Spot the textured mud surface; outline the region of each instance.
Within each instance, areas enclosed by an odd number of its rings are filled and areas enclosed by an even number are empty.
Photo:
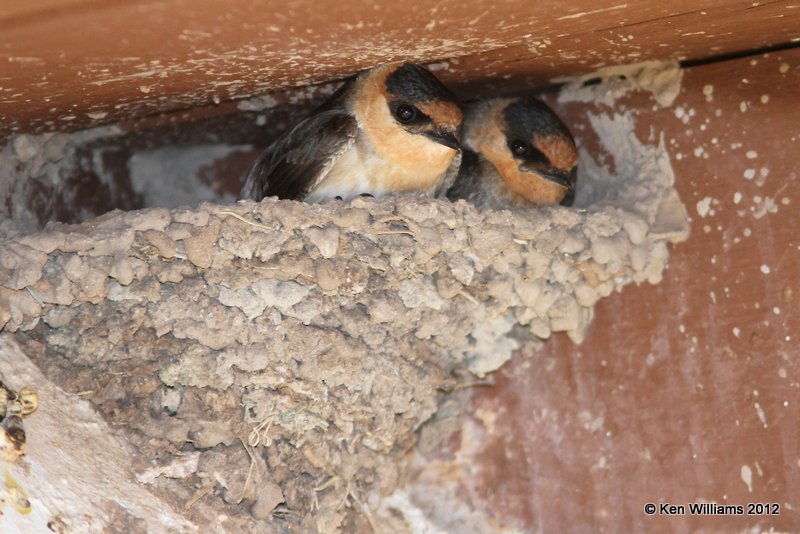
[[[667,255],[665,237],[650,235],[644,217],[608,206],[585,211],[560,208],[530,212],[478,212],[468,204],[405,197],[313,205],[269,200],[226,207],[204,205],[194,211],[155,209],[109,215],[78,226],[54,225],[38,234],[7,234],[4,241],[0,320],[6,331],[26,333],[28,353],[51,380],[91,401],[155,466],[143,471],[143,479],[183,504],[197,492],[216,492],[227,503],[256,502],[252,514],[326,531],[344,523],[353,525],[398,483],[398,463],[415,442],[415,430],[437,410],[437,396],[466,379],[459,373],[467,369],[480,376],[502,364],[519,345],[563,330],[579,341],[597,299],[632,281],[659,281]],[[193,451],[191,466],[179,470],[177,452]]]

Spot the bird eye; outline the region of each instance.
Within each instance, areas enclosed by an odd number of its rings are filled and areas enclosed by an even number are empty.
[[[520,157],[524,156],[528,153],[528,149],[527,145],[523,142],[518,140],[514,140],[509,143],[509,146],[513,154]]]
[[[415,118],[417,113],[415,108],[408,104],[401,104],[396,107],[394,114],[396,118],[402,123],[409,123]]]

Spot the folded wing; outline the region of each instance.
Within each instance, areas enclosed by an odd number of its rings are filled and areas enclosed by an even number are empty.
[[[358,129],[356,119],[344,110],[337,109],[323,111],[305,119],[295,126],[291,131],[274,142],[251,166],[240,194],[240,198],[246,198],[258,201],[266,197],[273,196],[283,199],[303,200],[322,180],[341,155],[354,145]]]

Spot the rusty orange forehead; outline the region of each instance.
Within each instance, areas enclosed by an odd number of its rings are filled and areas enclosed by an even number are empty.
[[[424,113],[432,119],[437,126],[453,131],[457,130],[460,126],[463,119],[463,115],[462,111],[458,105],[452,102],[446,101],[432,101],[417,104],[417,107]]]
[[[542,136],[534,134],[531,141],[533,145],[543,153],[548,159],[553,167],[566,171],[570,171],[578,162],[578,152],[573,140],[556,133],[546,136]]]

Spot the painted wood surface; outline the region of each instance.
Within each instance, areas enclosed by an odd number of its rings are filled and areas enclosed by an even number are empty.
[[[0,134],[76,129],[148,115],[217,104],[277,89],[339,79],[365,68],[389,61],[440,62],[434,66],[445,81],[458,85],[468,82],[485,87],[495,81],[519,87],[547,85],[553,77],[591,71],[598,66],[647,60],[694,59],[784,43],[800,38],[800,6],[791,1],[700,0],[696,2],[619,2],[580,0],[567,3],[550,0],[524,3],[508,0],[487,4],[480,0],[445,0],[433,4],[359,0],[346,4],[301,0],[289,3],[275,0],[218,2],[211,0],[138,1],[86,0],[35,0],[28,2],[0,1]]]

